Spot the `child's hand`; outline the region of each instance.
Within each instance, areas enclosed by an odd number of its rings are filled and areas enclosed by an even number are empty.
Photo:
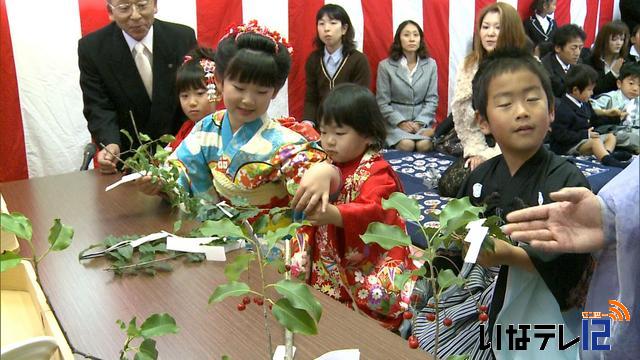
[[[147,195],[153,196],[158,195],[161,193],[162,184],[161,181],[152,182],[152,176],[146,175],[138,179],[133,182],[139,191]]]
[[[433,128],[429,127],[427,128],[423,128],[419,131],[419,135],[431,137],[435,136],[434,135],[435,131]]]
[[[339,184],[340,180],[340,175],[338,170],[333,166],[327,163],[323,162],[314,165],[305,172],[294,197],[291,206],[297,211],[304,211],[306,215],[319,205],[321,212],[325,212],[328,204],[332,184]]]
[[[600,137],[600,134],[598,132],[590,131],[589,132],[589,138],[591,138],[596,139]]]
[[[404,131],[412,134],[416,132],[416,128],[414,126],[412,121],[403,121],[397,126]]]
[[[508,263],[507,259],[508,259],[514,246],[504,241],[498,239],[494,239],[494,252],[489,251],[485,250],[481,250],[479,254],[477,259],[477,263],[485,267],[491,267],[503,265]]]
[[[464,166],[465,168],[469,167],[471,172],[472,171],[478,166],[486,160],[484,157],[477,155],[476,156],[472,156],[467,159]]]
[[[320,211],[321,209],[317,207],[305,215],[306,220],[310,221],[312,225],[317,226],[322,225],[326,225],[331,224],[339,227],[343,227],[343,223],[341,214],[337,206],[329,203],[325,212]]]

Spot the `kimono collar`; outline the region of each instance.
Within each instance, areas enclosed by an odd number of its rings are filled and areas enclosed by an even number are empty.
[[[527,169],[535,169],[546,160],[549,155],[549,153],[544,146],[540,146],[536,153],[526,161],[523,164],[516,172],[514,175],[514,177],[519,175],[519,173],[527,171]]]

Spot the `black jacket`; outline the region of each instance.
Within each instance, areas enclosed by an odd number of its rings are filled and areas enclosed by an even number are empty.
[[[194,30],[187,26],[165,22],[157,19],[153,23],[153,102],[149,99],[122,31],[114,22],[80,39],[78,45],[78,53],[80,73],[80,85],[83,93],[84,115],[88,122],[88,128],[95,142],[107,145],[111,143],[119,144],[123,152],[130,146],[128,139],[118,132],[124,128],[135,138],[133,126],[129,112],[132,112],[139,132],[147,134],[153,139],[167,133],[175,134],[184,119],[175,90],[176,71],[186,53],[197,45]]]

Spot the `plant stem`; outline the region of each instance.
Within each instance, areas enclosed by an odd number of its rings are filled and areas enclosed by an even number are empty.
[[[35,273],[36,275],[36,279],[40,279],[39,275],[38,266],[38,262],[39,260],[37,258],[35,248],[32,242],[33,241],[27,241],[30,247],[32,255],[32,260],[31,260],[33,264]]]
[[[247,220],[243,220],[243,224],[251,237],[246,239],[250,241],[254,244],[256,250],[258,259],[258,263],[260,272],[260,277],[262,293],[266,296],[266,287],[264,275],[264,267],[262,254],[260,241],[255,234],[252,227]],[[268,359],[272,359],[273,355],[272,337],[268,323],[267,302],[265,301],[262,306],[263,308],[264,326],[268,341]]]
[[[439,335],[439,323],[440,319],[439,312],[439,292],[436,291],[436,286],[437,284],[435,274],[435,270],[431,260],[429,263],[430,271],[430,276],[429,280],[431,281],[435,302],[435,309],[436,319],[435,317],[436,324],[436,328],[434,346],[434,360],[438,360]]]
[[[293,333],[289,330],[285,328],[285,360],[293,360]],[[285,264],[290,266],[291,260],[291,251],[290,238],[285,241]],[[285,271],[285,279],[290,281],[291,277],[290,269],[289,271]]]
[[[141,268],[153,263],[169,260],[174,259],[178,257],[186,255],[186,253],[181,253],[159,259],[156,259],[144,262],[128,265],[117,267],[111,267],[104,269],[106,271],[110,271],[123,270],[123,269],[139,267]]]

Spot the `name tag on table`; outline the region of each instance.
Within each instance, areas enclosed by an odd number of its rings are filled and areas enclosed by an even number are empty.
[[[218,237],[185,238],[174,235],[167,236],[167,250],[171,250],[183,252],[200,253],[204,253],[206,257],[207,261],[226,261],[226,252],[228,252],[244,247],[244,241],[239,241],[223,245],[203,245],[220,238]]]

